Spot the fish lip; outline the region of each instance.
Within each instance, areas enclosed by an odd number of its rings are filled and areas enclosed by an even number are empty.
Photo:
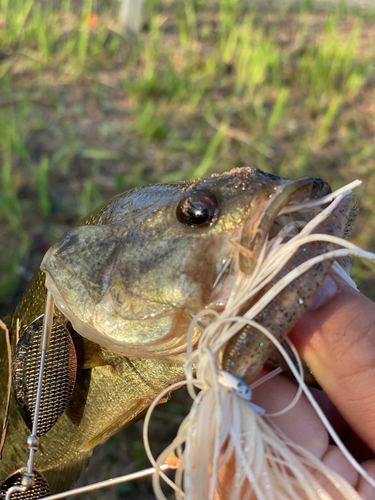
[[[292,202],[299,202],[307,198],[311,200],[320,198],[331,192],[330,185],[321,178],[311,177],[304,177],[293,181],[288,181],[277,188],[276,195],[271,202],[262,201],[266,206],[262,212],[262,216],[255,221],[249,217],[244,221],[240,243],[243,247],[247,248],[252,255],[252,259],[244,255],[240,254],[239,259],[239,263],[241,271],[248,275],[252,274],[255,268],[260,251],[263,246],[269,232],[280,212],[285,206]]]

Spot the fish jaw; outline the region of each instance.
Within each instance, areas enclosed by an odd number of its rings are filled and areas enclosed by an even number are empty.
[[[159,357],[180,353],[186,349],[186,336],[191,319],[200,310],[210,307],[220,310],[226,301],[239,265],[249,271],[254,263],[236,259],[229,241],[240,241],[252,248],[254,256],[277,216],[278,208],[294,197],[299,200],[328,191],[329,186],[319,179],[311,178],[295,181],[289,181],[248,167],[197,181],[153,186],[138,189],[117,197],[95,212],[101,215],[96,219],[89,216],[82,225],[73,229],[47,252],[41,266],[46,275],[46,285],[53,295],[57,306],[79,334],[119,354],[132,356]],[[208,194],[218,203],[207,226],[197,227],[182,222],[177,218],[183,201],[199,193]],[[227,271],[218,279],[224,265],[229,263]],[[201,329],[198,323],[195,332],[195,339],[199,336]]]

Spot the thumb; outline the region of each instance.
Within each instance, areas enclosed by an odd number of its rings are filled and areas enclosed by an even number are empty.
[[[375,304],[370,300],[352,288],[339,278],[328,276],[311,307],[304,315],[293,329],[289,336],[303,358],[311,369],[316,379],[351,427],[374,452],[375,449]]]

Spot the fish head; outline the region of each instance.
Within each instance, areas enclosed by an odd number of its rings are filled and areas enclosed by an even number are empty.
[[[299,202],[324,196],[330,191],[329,185],[319,178],[306,177],[293,182],[250,167],[234,169],[226,173],[195,181],[153,185],[135,189],[111,199],[96,210],[59,240],[45,255],[41,267],[46,275],[46,285],[54,297],[56,305],[69,320],[79,334],[117,353],[129,356],[158,357],[179,353],[186,349],[187,333],[192,317],[201,310],[211,308],[220,311],[228,298],[238,266],[247,274],[251,274],[264,241],[276,220],[280,209],[292,200]],[[249,249],[249,254],[244,256],[234,252],[232,242],[239,243]],[[197,324],[194,333],[196,339],[204,326],[203,322]]]

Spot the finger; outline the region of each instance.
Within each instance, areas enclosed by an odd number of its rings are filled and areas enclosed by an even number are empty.
[[[289,411],[279,416],[271,418],[277,426],[290,440],[303,447],[312,453],[331,469],[343,477],[350,484],[354,487],[358,484],[358,473],[335,446],[330,445],[327,431],[306,397],[302,395],[297,404]],[[278,412],[288,406],[296,394],[297,388],[294,382],[281,375],[275,377],[254,389],[252,395],[252,401],[266,410],[266,414]],[[235,475],[235,462],[232,456],[224,469],[220,471],[219,492],[215,500],[225,500],[231,498],[232,480]],[[315,472],[318,481],[331,495],[332,499],[338,500],[344,498],[326,477],[319,472]],[[251,487],[246,484],[244,495],[246,489]],[[326,398],[323,398],[325,404],[327,405]]]
[[[295,406],[290,410],[280,416],[272,417],[273,421],[282,432],[294,442],[302,446],[311,452],[320,459],[325,454],[329,444],[329,439],[327,431],[306,397],[302,395]],[[296,384],[282,375],[279,375],[254,389],[252,398],[253,402],[266,410],[266,414],[272,414],[284,409],[291,403],[297,391]]]
[[[375,490],[363,477],[359,477],[358,483],[356,488],[361,497],[362,500],[375,500]],[[371,477],[375,478],[375,460],[370,460],[361,464],[366,471],[368,472]]]
[[[313,310],[308,310],[291,332],[290,336],[303,358],[311,368],[315,377],[348,423],[373,451],[375,451],[375,420],[373,416],[375,411],[375,304],[337,278],[328,277]]]
[[[322,462],[335,472],[336,472],[348,482],[351,486],[355,487],[358,483],[359,475],[358,473],[337,447],[333,445],[329,445],[326,452],[322,458]],[[323,484],[324,488],[327,485]],[[327,480],[327,484],[329,483]]]

